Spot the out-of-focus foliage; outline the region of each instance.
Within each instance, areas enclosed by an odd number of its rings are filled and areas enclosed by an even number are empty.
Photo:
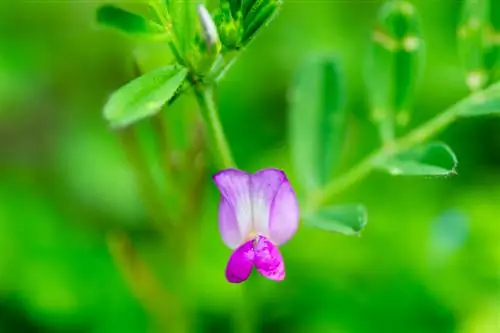
[[[144,262],[154,269],[165,284],[177,277],[165,249],[158,245],[158,235],[152,231],[118,141],[102,117],[102,107],[112,92],[136,76],[132,54],[139,49],[158,50],[157,57],[143,58],[145,66],[168,65],[171,56],[155,41],[133,41],[109,31],[95,29],[94,16],[98,4],[84,1],[51,2],[19,1],[0,4],[0,332],[154,332],[168,323],[157,322],[169,303],[168,297],[145,302],[137,288],[127,280],[127,268],[106,245],[109,233],[118,230],[127,233]],[[457,169],[458,177],[439,179],[396,178],[377,173],[338,198],[338,203],[364,202],[371,218],[361,237],[350,237],[302,227],[296,237],[281,249],[287,263],[287,279],[281,285],[253,277],[249,283],[252,320],[261,332],[497,332],[500,290],[499,270],[500,260],[498,217],[500,213],[500,120],[494,117],[461,122],[441,135],[461,159]],[[296,69],[311,52],[332,52],[345,67],[348,129],[340,170],[347,167],[377,146],[375,129],[371,127],[361,59],[368,53],[367,40],[383,1],[329,1],[291,2],[285,2],[280,15],[236,62],[217,90],[223,124],[239,165],[250,171],[271,165],[286,169],[294,185],[300,176],[292,172],[286,129],[289,105],[286,96]],[[223,272],[229,252],[219,238],[217,227],[217,192],[211,187],[201,194],[201,219],[184,221],[197,226],[190,269],[193,289],[185,297],[196,315],[193,325],[198,332],[234,332],[235,309],[240,304],[239,290],[226,283]],[[408,127],[414,127],[468,94],[455,33],[459,21],[462,1],[413,1],[419,12],[426,42],[427,64],[414,97],[414,112]],[[165,116],[172,124],[170,134],[178,151],[186,150],[183,128],[195,121],[196,106],[186,95]],[[123,8],[138,8],[135,2],[122,1]],[[194,159],[183,168],[195,166]]]
[[[377,167],[393,175],[431,176],[446,176],[455,174],[458,162],[454,152],[445,144],[440,142],[436,142],[409,149],[387,158],[383,158],[377,162]]]
[[[332,177],[333,170],[338,161],[342,151],[342,146],[345,136],[346,112],[344,104],[344,89],[339,67],[334,60],[326,57],[315,57],[306,61],[297,72],[295,80],[290,92],[290,109],[289,113],[290,125],[290,142],[292,157],[298,177],[299,183],[305,191],[318,188],[325,185]]]

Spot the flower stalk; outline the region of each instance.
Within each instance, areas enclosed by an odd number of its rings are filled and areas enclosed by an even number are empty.
[[[236,166],[234,161],[222,126],[214,99],[213,91],[213,87],[209,86],[204,86],[198,83],[193,85],[195,94],[205,125],[211,149],[216,161],[217,166],[223,169],[232,168]]]

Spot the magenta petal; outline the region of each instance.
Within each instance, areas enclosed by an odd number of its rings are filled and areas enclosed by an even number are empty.
[[[269,235],[273,242],[277,245],[282,245],[292,237],[298,229],[299,221],[299,207],[295,192],[293,190],[288,180],[285,180],[281,185],[273,201],[270,212]]]
[[[246,238],[252,227],[252,205],[250,197],[250,175],[242,171],[234,169],[226,169],[216,174],[213,178],[221,194],[222,198],[219,207],[219,227],[221,235],[225,244],[232,248],[234,248]]]
[[[240,283],[248,279],[251,273],[254,259],[255,255],[254,250],[254,239],[246,242],[236,249],[231,256],[229,260],[227,265],[225,274],[228,281],[232,283]]]
[[[254,246],[255,256],[254,263],[257,270],[260,274],[267,278],[271,280],[279,281],[284,280],[285,276],[285,270],[284,261],[282,256],[277,247],[271,241],[266,238],[262,236],[258,236],[255,242]]]

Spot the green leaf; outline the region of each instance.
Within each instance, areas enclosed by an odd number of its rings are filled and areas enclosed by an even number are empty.
[[[139,15],[124,10],[112,5],[105,5],[98,8],[96,14],[97,22],[105,26],[117,29],[127,34],[136,35],[167,36],[167,32],[162,26]]]
[[[106,105],[104,109],[105,118],[109,121],[112,127],[118,128],[127,126],[142,119],[153,115],[160,111],[164,104],[168,102],[175,94],[185,80],[187,73],[187,69],[177,66],[169,66],[156,69],[130,82],[113,93]]]
[[[305,217],[304,218],[306,225],[328,231],[333,232],[337,232],[348,235],[358,235],[367,223],[367,213],[365,207],[359,204],[349,204],[351,205],[333,206],[324,208],[313,214]]]
[[[448,176],[456,174],[456,169],[458,162],[456,156],[449,146],[440,142],[436,142],[408,149],[395,155],[380,159],[375,162],[375,166],[379,169],[387,172],[392,175],[415,176]]]
[[[455,106],[457,109],[458,115],[464,117],[469,117],[491,115],[500,115],[500,81],[483,90],[478,92],[470,96]]]
[[[314,189],[323,185],[329,180],[335,165],[339,158],[344,136],[344,131],[346,114],[344,106],[344,89],[338,65],[331,57],[318,57],[310,59],[303,64],[296,74],[295,80],[291,93],[291,101],[289,121],[289,131],[292,157],[297,176],[306,190]]]
[[[255,10],[250,12],[244,22],[244,30],[242,38],[242,44],[245,45],[251,40],[261,27],[266,26],[275,16],[279,9],[281,5],[281,1],[272,1],[268,3],[263,2],[259,3],[259,7],[255,7],[254,6]]]
[[[469,88],[473,91],[480,89],[488,82],[488,70],[486,63],[488,50],[485,44],[485,33],[489,25],[489,0],[465,0],[463,3],[460,22],[457,28],[458,46],[459,53],[467,73],[466,81]]]
[[[396,122],[404,126],[408,121],[415,88],[423,67],[424,57],[424,42],[421,35],[420,22],[416,8],[410,2],[397,0],[387,2],[380,10],[375,28],[372,34],[372,39],[365,72],[372,112],[372,118],[378,126],[382,137],[386,140],[390,140],[394,135],[394,127]]]

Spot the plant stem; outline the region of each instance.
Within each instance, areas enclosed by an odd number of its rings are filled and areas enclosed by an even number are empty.
[[[312,194],[309,201],[306,205],[306,211],[313,212],[317,209],[327,204],[338,194],[366,177],[372,172],[375,167],[375,162],[381,158],[390,156],[411,147],[422,143],[447,127],[457,119],[462,108],[462,103],[459,102],[448,109],[402,137],[386,144],[381,148],[368,156],[344,174],[329,183],[323,188]]]
[[[222,127],[214,100],[212,87],[208,86],[203,86],[199,84],[193,84],[194,91],[199,105],[202,116],[204,120],[211,149],[213,154],[220,168],[234,168],[235,164],[227,141]]]
[[[135,133],[133,128],[127,128],[119,132],[120,138],[129,163],[131,166],[147,211],[158,230],[165,234],[168,234],[168,223],[172,222],[170,218],[164,214],[163,208],[161,204],[158,200],[158,194],[155,183],[151,176],[148,166],[143,156]]]

